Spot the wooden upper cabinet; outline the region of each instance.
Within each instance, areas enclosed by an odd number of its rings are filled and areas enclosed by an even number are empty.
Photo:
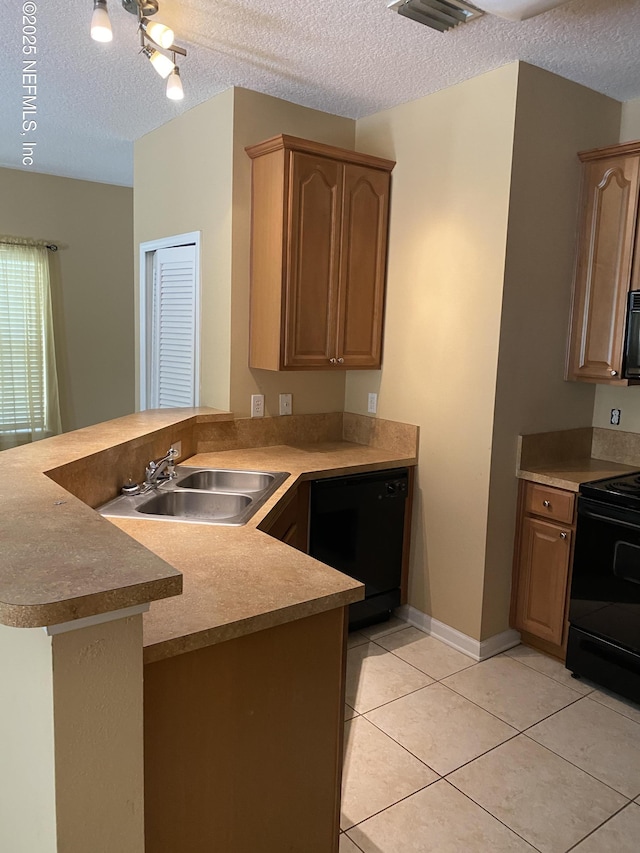
[[[250,367],[273,370],[364,369],[380,368],[381,360],[390,180],[392,161],[282,135],[246,149],[252,160],[252,210],[250,344]]]
[[[567,379],[624,385],[629,383],[622,379],[625,324],[628,291],[634,287],[632,281],[640,276],[633,254],[637,252],[638,198],[640,186],[640,141],[579,154],[584,164],[583,181],[570,340],[567,365]]]
[[[380,366],[385,280],[389,198],[389,173],[347,163],[344,169],[342,221],[343,231],[338,300],[339,304],[338,323],[337,356],[344,359],[349,368],[358,367],[368,368]]]
[[[319,361],[326,368],[335,348],[334,332],[337,319],[337,250],[340,238],[340,188],[341,170],[337,161],[293,151],[290,166],[290,221],[287,262],[284,270],[285,332],[285,366],[293,367],[315,366]]]

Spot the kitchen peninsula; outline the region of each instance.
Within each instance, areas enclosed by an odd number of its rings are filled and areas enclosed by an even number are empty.
[[[417,428],[340,413],[252,421],[209,410],[162,410],[134,415],[3,453],[3,553],[0,574],[0,659],[8,692],[0,702],[4,757],[0,846],[27,851],[24,820],[34,810],[28,830],[43,850],[143,851],[155,851],[208,851],[206,832],[215,832],[224,850],[283,850],[295,834],[308,851],[337,849],[346,606],[363,595],[360,584],[262,532],[291,489],[306,478],[416,464]],[[182,441],[182,465],[289,471],[289,478],[245,526],[236,528],[150,520],[105,520],[95,512],[129,477],[139,480],[147,462]],[[48,767],[35,784],[24,763]]]

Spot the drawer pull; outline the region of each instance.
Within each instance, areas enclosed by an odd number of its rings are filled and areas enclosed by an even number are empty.
[[[546,508],[551,508],[551,504],[549,500],[544,500],[543,502],[543,506]]]
[[[560,535],[560,539],[565,540],[567,539],[567,535],[569,535],[565,532],[561,532]]]

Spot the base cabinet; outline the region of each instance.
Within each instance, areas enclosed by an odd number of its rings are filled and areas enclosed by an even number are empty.
[[[309,499],[309,481],[303,481],[295,489],[291,489],[286,497],[282,500],[278,504],[259,526],[265,533],[304,553],[308,553]]]
[[[344,667],[346,643],[345,608],[339,608],[144,666],[145,825],[146,853],[281,853],[305,849],[305,853],[338,853],[344,700]]]
[[[574,517],[575,496],[572,492],[528,482],[521,482],[520,489],[512,590],[511,625],[522,633],[523,640],[559,657],[564,658],[567,636],[567,612],[570,583],[570,572],[575,528]]]

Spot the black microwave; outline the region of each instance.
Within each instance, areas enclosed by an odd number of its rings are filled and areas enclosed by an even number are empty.
[[[624,378],[629,379],[640,379],[640,290],[629,292],[626,325],[625,339]]]

